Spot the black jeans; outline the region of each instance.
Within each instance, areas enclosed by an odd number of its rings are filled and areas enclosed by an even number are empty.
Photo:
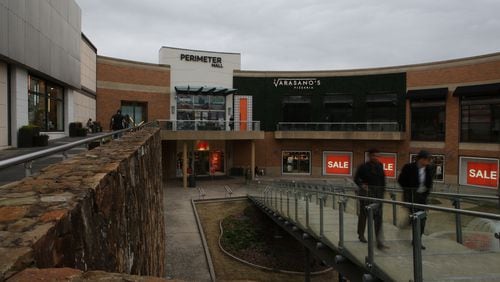
[[[426,205],[427,203],[427,197],[425,194],[421,193],[415,193],[413,197],[412,203],[419,204]],[[426,221],[426,217],[422,219],[421,218],[420,225],[421,231],[421,235],[423,235],[425,230]],[[410,214],[413,214],[420,211],[425,211],[424,209],[415,207],[410,207],[409,210]]]
[[[371,204],[372,204],[372,202],[364,200],[360,200],[359,203],[360,207],[358,219],[358,235],[359,237],[364,236],[367,218],[367,214],[366,207]],[[379,243],[381,240],[380,236],[381,236],[382,223],[383,217],[383,212],[382,205],[380,204],[373,210],[374,220],[374,226],[376,238]]]

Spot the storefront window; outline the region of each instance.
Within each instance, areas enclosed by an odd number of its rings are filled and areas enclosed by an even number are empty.
[[[499,159],[491,158],[460,157],[459,170],[460,168],[459,177],[459,183],[462,185],[466,185],[494,189],[498,189],[499,181]]]
[[[366,103],[367,105],[366,110],[366,114],[367,122],[393,122],[398,121],[397,95],[392,93],[388,94],[370,94],[366,96]]]
[[[349,176],[353,175],[352,174],[352,152],[330,151],[324,151],[323,154],[323,175]]]
[[[178,119],[177,128],[179,130],[193,130],[197,128],[201,130],[209,128],[224,128],[224,123],[226,115],[225,107],[226,97],[221,95],[177,94],[177,121]],[[196,121],[216,121],[219,123],[197,123],[197,127],[195,127],[195,123],[190,121]],[[183,121],[188,121],[190,122],[181,122]]]
[[[431,155],[431,165],[433,166],[434,170],[434,181],[439,182],[444,182],[445,170],[445,156],[443,155]],[[410,158],[411,162],[415,162],[417,154],[410,154]]]
[[[434,102],[411,102],[411,132],[412,140],[421,141],[444,141],[445,137],[445,101],[438,101]]]
[[[139,124],[142,122],[147,122],[147,103],[141,102],[122,101],[121,109],[122,111],[122,115],[126,117],[127,115],[129,118],[130,126],[134,126]]]
[[[311,151],[282,151],[282,174],[311,174]]]
[[[311,122],[311,98],[306,96],[287,96],[283,98],[283,122]]]
[[[45,81],[33,76],[29,76],[28,85],[28,115],[29,123],[40,127],[42,131],[64,131],[64,99],[63,88],[57,85]]]
[[[353,100],[352,95],[340,94],[331,94],[333,95],[328,95],[324,97],[324,101],[325,115],[324,122],[333,122],[337,123],[342,122],[352,122],[353,118]]]
[[[500,98],[474,97],[467,97],[465,96],[461,98],[461,142],[488,142],[500,143]]]

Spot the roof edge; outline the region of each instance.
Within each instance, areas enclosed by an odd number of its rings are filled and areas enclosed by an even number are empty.
[[[496,59],[500,60],[500,52],[492,53],[474,56],[459,58],[446,60],[405,65],[401,65],[380,67],[349,69],[327,70],[296,70],[290,71],[268,70],[234,70],[234,74],[268,74],[272,73],[281,74],[304,74],[308,73],[313,74],[331,74],[354,73],[393,73],[410,71],[430,67],[446,67],[451,65],[460,64],[474,63],[475,61],[482,62],[488,61],[488,59]]]
[[[145,62],[131,60],[113,57],[98,55],[97,57],[98,61],[99,59],[108,60],[125,63],[137,65],[151,66],[156,67],[165,67],[170,69],[171,66],[167,64],[157,64]]]
[[[235,52],[222,52],[206,50],[194,49],[181,48],[177,47],[167,46],[164,46],[160,47],[160,52],[161,50],[161,49],[166,48],[178,50],[190,51],[197,52],[211,53],[220,54],[240,55],[241,55],[241,53]]]

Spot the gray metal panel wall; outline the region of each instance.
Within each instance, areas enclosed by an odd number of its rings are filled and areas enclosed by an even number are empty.
[[[80,51],[81,29],[81,10],[74,0],[0,0],[0,55],[27,67],[40,72],[75,88],[80,88]]]

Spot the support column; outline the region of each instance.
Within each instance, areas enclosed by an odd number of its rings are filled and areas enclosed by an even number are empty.
[[[304,264],[305,262],[304,269],[304,275],[305,273],[304,281],[306,282],[310,282],[311,280],[311,269],[310,252],[308,248],[306,247],[304,247],[305,253],[305,257]]]
[[[187,141],[183,141],[183,163],[182,167],[183,179],[183,188],[187,188],[188,181],[187,170],[189,163],[188,165],[187,148]]]
[[[28,87],[28,74],[27,70],[22,68],[13,66],[11,69],[10,81],[11,85],[10,93],[9,94],[11,98],[10,102],[11,104],[11,145],[15,147],[18,145],[17,138],[18,129],[25,125],[29,125],[28,114],[28,97],[27,93]]]
[[[251,165],[250,169],[251,173],[251,179],[254,180],[255,180],[255,140],[252,140],[251,143]]]

